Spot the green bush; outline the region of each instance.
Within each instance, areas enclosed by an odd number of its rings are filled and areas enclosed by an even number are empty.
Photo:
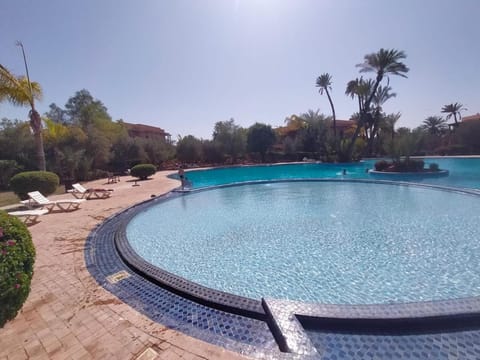
[[[156,169],[155,165],[151,164],[138,164],[130,169],[130,172],[131,176],[139,178],[141,180],[145,180],[150,176],[156,173]]]
[[[384,160],[380,160],[376,162],[374,166],[376,171],[383,171],[392,164]]]
[[[47,196],[55,192],[59,184],[59,177],[55,173],[43,171],[31,171],[19,173],[12,177],[10,181],[10,187],[13,191],[19,198],[23,200],[28,198],[28,192],[37,191],[41,192],[43,195]]]
[[[7,189],[8,187],[9,182],[12,176],[21,171],[21,167],[19,166],[15,160],[0,160],[0,189]]]
[[[33,272],[33,268],[35,257],[35,249],[29,232],[24,224],[19,220],[3,211],[0,211],[0,311],[0,329],[9,320],[14,318],[27,298],[30,291],[30,285]]]
[[[400,172],[420,172],[424,171],[424,160],[406,159],[402,160],[390,162],[383,160],[377,161],[375,164],[375,171]]]
[[[439,171],[439,165],[436,163],[430,163],[429,166],[429,170],[432,171]]]

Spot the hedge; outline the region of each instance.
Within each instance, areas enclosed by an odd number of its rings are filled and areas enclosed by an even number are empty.
[[[10,187],[15,194],[21,199],[24,200],[28,198],[28,192],[37,191],[41,192],[43,195],[47,196],[55,192],[59,184],[59,177],[55,173],[44,171],[30,171],[19,173],[12,177],[10,181]]]
[[[18,219],[9,215],[4,211],[0,211],[0,313],[0,328],[9,320],[13,319],[21,308],[27,297],[30,291],[30,285],[33,272],[33,268],[35,257],[35,249],[29,232],[26,226]]]
[[[131,176],[139,178],[141,180],[145,180],[150,176],[156,173],[156,169],[155,165],[151,164],[138,164],[130,169],[130,174]]]

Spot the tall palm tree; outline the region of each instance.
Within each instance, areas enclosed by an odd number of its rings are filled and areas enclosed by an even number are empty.
[[[334,106],[329,92],[329,88],[331,91],[332,78],[330,74],[326,73],[324,73],[317,78],[316,83],[316,87],[319,87],[319,91],[322,96],[324,91],[325,92],[329,101],[332,111],[333,125],[334,133],[334,137],[336,140],[336,116]]]
[[[421,127],[429,133],[433,135],[438,135],[442,133],[447,127],[446,120],[439,116],[428,116],[423,122]]]
[[[28,78],[22,76],[18,77],[14,75],[6,68],[0,64],[0,102],[7,101],[18,106],[28,106],[31,108],[29,112],[30,124],[33,131],[35,139],[38,169],[45,171],[46,170],[42,131],[42,124],[40,115],[35,108],[35,99],[41,99],[42,93],[40,85],[35,82],[30,82]]]
[[[370,79],[365,81],[362,77],[354,79],[348,82],[345,94],[353,99],[357,96],[358,103],[359,109],[360,114],[363,110],[364,105],[372,89],[373,85],[373,80]]]
[[[352,137],[347,150],[347,154],[348,158],[351,158],[355,141],[360,131],[360,127],[371,117],[370,107],[374,97],[380,84],[384,78],[390,75],[396,75],[407,78],[406,74],[410,69],[400,60],[406,59],[406,55],[403,51],[399,51],[394,49],[388,50],[382,48],[378,52],[365,55],[363,63],[356,66],[360,68],[360,73],[367,72],[376,72],[376,78],[372,90],[369,95],[364,104],[360,116],[360,123]]]
[[[393,142],[395,135],[395,126],[396,122],[400,119],[401,115],[400,111],[396,113],[394,113],[387,115],[384,119],[384,123],[385,127],[391,134],[391,138],[392,142]]]
[[[381,123],[386,116],[382,109],[383,104],[391,98],[396,97],[396,93],[391,92],[391,87],[379,85],[375,94],[372,101],[372,116],[369,123],[368,121],[364,123],[365,132],[367,136],[368,145],[367,147],[369,156],[373,154],[374,146],[377,139],[377,135],[380,128]]]
[[[453,115],[454,119],[454,126],[457,127],[459,126],[458,120],[461,120],[461,115],[460,111],[466,110],[461,103],[453,103],[452,104],[448,104],[443,106],[441,110],[442,113],[447,113],[446,120],[450,119]],[[458,114],[458,119],[457,117]]]

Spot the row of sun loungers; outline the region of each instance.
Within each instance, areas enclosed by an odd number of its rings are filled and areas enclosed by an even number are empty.
[[[32,225],[38,222],[38,217],[42,215],[44,215],[48,213],[48,209],[36,209],[38,210],[34,210],[16,211],[10,212],[7,214],[12,215],[18,217],[23,220],[23,222],[27,225]]]
[[[37,191],[27,193],[29,194],[29,199],[21,202],[29,208],[40,207],[49,211],[47,212],[57,211],[62,212],[66,212],[75,210],[79,208],[81,203],[87,201],[84,199],[70,199],[50,200],[43,195]]]
[[[68,199],[50,200],[38,191],[28,192],[29,200],[20,201],[22,205],[26,206],[28,210],[8,212],[9,214],[21,218],[25,224],[30,225],[37,223],[39,217],[51,212],[68,212],[77,210],[84,201],[92,199],[106,199],[110,197],[113,190],[109,189],[87,189],[78,183],[72,185],[73,189],[69,191],[76,199]]]
[[[88,199],[86,200],[95,199],[105,199],[110,197],[113,190],[111,189],[98,189],[92,188],[88,189],[82,186],[82,185],[78,183],[72,185],[73,189],[67,191],[70,193],[76,198],[79,199]]]

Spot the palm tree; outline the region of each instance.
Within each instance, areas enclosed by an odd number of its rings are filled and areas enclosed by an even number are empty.
[[[365,132],[367,139],[368,144],[367,149],[370,156],[373,154],[375,142],[378,140],[377,135],[380,128],[380,124],[386,117],[382,107],[384,103],[393,97],[396,97],[396,93],[391,92],[391,86],[384,86],[379,85],[375,94],[372,101],[373,106],[372,111],[372,117],[368,119],[372,121],[364,123]]]
[[[450,119],[453,115],[454,119],[454,126],[457,127],[459,126],[458,120],[461,120],[461,116],[460,111],[466,110],[461,103],[453,103],[452,104],[448,104],[443,106],[441,110],[442,113],[447,113],[446,120]],[[458,114],[458,118],[457,120],[457,116]]]
[[[363,110],[364,105],[370,93],[373,86],[373,80],[370,79],[366,81],[362,77],[354,79],[348,82],[345,94],[353,99],[357,95],[359,110],[360,114]]]
[[[332,111],[333,125],[334,133],[334,137],[336,140],[336,118],[334,106],[329,92],[329,88],[331,91],[332,78],[330,74],[326,73],[324,73],[317,78],[316,83],[316,87],[319,87],[319,91],[322,96],[324,91],[326,91],[325,92],[329,101]]]
[[[363,105],[363,109],[360,113],[360,123],[352,137],[347,150],[347,154],[348,158],[351,158],[355,141],[358,136],[361,126],[372,116],[370,112],[370,107],[379,86],[385,76],[396,75],[407,78],[406,74],[410,69],[400,61],[406,58],[405,52],[393,49],[389,50],[386,50],[382,48],[378,52],[365,55],[363,63],[356,66],[360,68],[360,73],[367,72],[376,72],[376,78],[371,92]]]
[[[439,116],[428,116],[423,122],[421,127],[429,133],[433,135],[438,135],[442,133],[447,128],[446,121],[446,120]]]
[[[31,110],[29,111],[30,125],[33,131],[35,140],[38,165],[39,169],[44,171],[46,170],[45,161],[45,157],[42,134],[42,126],[40,114],[35,110],[35,99],[39,100],[43,94],[40,85],[35,82],[30,82],[28,78],[22,76],[18,77],[14,76],[9,70],[0,64],[0,102],[7,101],[18,106],[30,106]]]

